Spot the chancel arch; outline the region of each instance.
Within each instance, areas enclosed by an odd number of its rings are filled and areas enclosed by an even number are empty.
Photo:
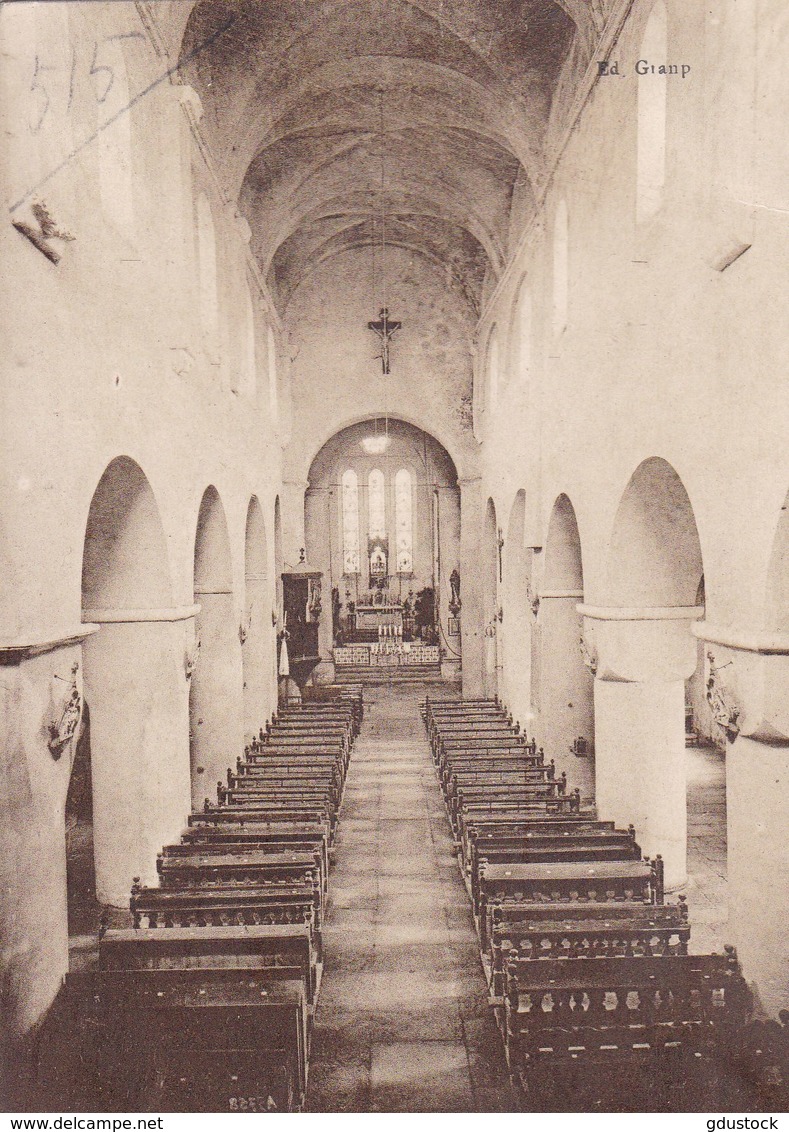
[[[192,800],[195,807],[201,806],[206,798],[215,799],[217,781],[225,776],[227,768],[243,750],[243,713],[241,648],[234,602],[231,550],[224,508],[217,489],[212,485],[207,488],[202,498],[197,521],[194,557],[194,601],[200,608],[196,618],[195,639],[191,656],[191,678],[189,699]]]
[[[577,607],[585,600],[582,551],[576,512],[568,496],[562,493],[553,504],[545,543],[542,582],[539,595],[539,611],[541,658],[540,733],[546,750],[550,750],[559,768],[565,770],[586,797],[594,797],[594,724],[593,679],[586,658],[582,619]]]
[[[456,672],[460,659],[460,605],[454,614],[452,575],[459,573],[460,506],[457,472],[450,456],[435,438],[405,421],[373,419],[356,423],[340,431],[323,445],[310,466],[305,503],[306,558],[311,568],[321,572],[326,599],[319,629],[320,675],[328,674],[352,655],[347,650],[357,646],[357,658],[382,639],[403,664],[422,657],[437,670],[443,662]]]
[[[698,528],[688,493],[673,466],[655,456],[643,462],[634,473],[621,498],[613,526],[608,563],[608,598],[605,607],[584,606],[584,638],[596,665],[595,702],[597,796],[601,815],[623,820],[626,808],[642,834],[644,851],[663,854],[669,887],[684,885],[687,873],[685,730],[686,681],[695,671],[698,656],[691,625],[704,614],[695,604],[704,570]]]
[[[125,905],[134,875],[154,879],[157,848],[176,835],[189,806],[189,766],[186,682],[184,676],[185,639],[194,610],[174,607],[165,535],[156,499],[144,472],[134,460],[122,455],[108,465],[93,495],[86,525],[82,572],[82,619],[100,628],[84,642],[84,693],[90,720],[89,740],[93,799],[93,826],[97,899],[103,904]]]

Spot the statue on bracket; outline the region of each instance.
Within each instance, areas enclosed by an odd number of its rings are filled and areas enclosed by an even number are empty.
[[[449,577],[451,595],[450,593],[449,609],[452,616],[456,617],[458,616],[462,605],[460,595],[460,573],[455,567]]]
[[[68,684],[54,712],[54,716],[47,723],[48,740],[46,744],[54,760],[59,760],[65,748],[75,735],[82,713],[83,699],[77,680],[77,673],[79,669],[79,662],[72,663],[70,680],[56,675],[54,679]]]
[[[709,669],[709,673],[706,685],[706,696],[714,719],[724,732],[729,742],[734,742],[740,731],[739,719],[741,710],[734,704],[730,691],[724,685],[720,675],[721,668],[729,665],[716,666],[714,653],[707,651],[707,658]]]

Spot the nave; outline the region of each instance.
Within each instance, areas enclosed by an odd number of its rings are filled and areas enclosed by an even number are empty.
[[[722,826],[713,817],[720,793],[713,759],[693,751],[691,921],[682,894],[664,898],[661,860],[641,860],[634,833],[597,820],[591,800],[578,795],[496,701],[461,700],[448,689],[417,685],[367,687],[363,722],[361,689],[323,690],[346,700],[281,709],[203,810],[193,813],[179,846],[166,847],[158,859],[159,887],[133,885],[130,918],[102,930],[94,960],[70,975],[40,1045],[39,1086],[79,1099],[100,1096],[103,1107],[150,1111],[211,1111],[218,1107],[327,1112],[709,1110],[709,1097],[743,1109],[780,1107],[787,1045],[780,1026],[748,1025],[751,999],[732,950],[714,930],[714,898],[702,909],[700,938],[694,939],[695,898],[714,893]],[[333,735],[342,735],[339,778],[321,772]],[[538,1046],[528,1051],[535,994],[543,1000]],[[67,1030],[73,1037],[68,1057],[52,1058]],[[622,1087],[605,1091],[613,1066]],[[259,986],[268,1002],[254,1006]]]

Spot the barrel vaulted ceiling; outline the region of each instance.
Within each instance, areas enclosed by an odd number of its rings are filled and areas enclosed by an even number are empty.
[[[254,253],[281,309],[310,270],[347,249],[381,246],[382,211],[386,218],[386,241],[438,263],[477,310],[486,278],[495,284],[512,246],[512,216],[528,217],[544,166],[544,142],[555,91],[588,60],[602,18],[598,0],[271,0],[204,0],[196,4],[161,4],[161,19],[174,21],[170,35],[182,32],[181,77],[198,91],[203,104],[202,126],[230,193],[250,223]]]

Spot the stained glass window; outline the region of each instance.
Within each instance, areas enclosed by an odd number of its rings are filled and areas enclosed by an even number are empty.
[[[395,477],[395,515],[397,572],[403,574],[413,572],[413,525],[412,502],[412,483],[410,471],[402,468]]]
[[[385,482],[383,473],[376,469],[370,472],[368,483],[369,502],[369,539],[386,538]]]
[[[355,471],[349,469],[342,476],[342,524],[343,546],[343,570],[345,574],[356,574],[360,572],[359,521],[358,488],[358,479]]]

